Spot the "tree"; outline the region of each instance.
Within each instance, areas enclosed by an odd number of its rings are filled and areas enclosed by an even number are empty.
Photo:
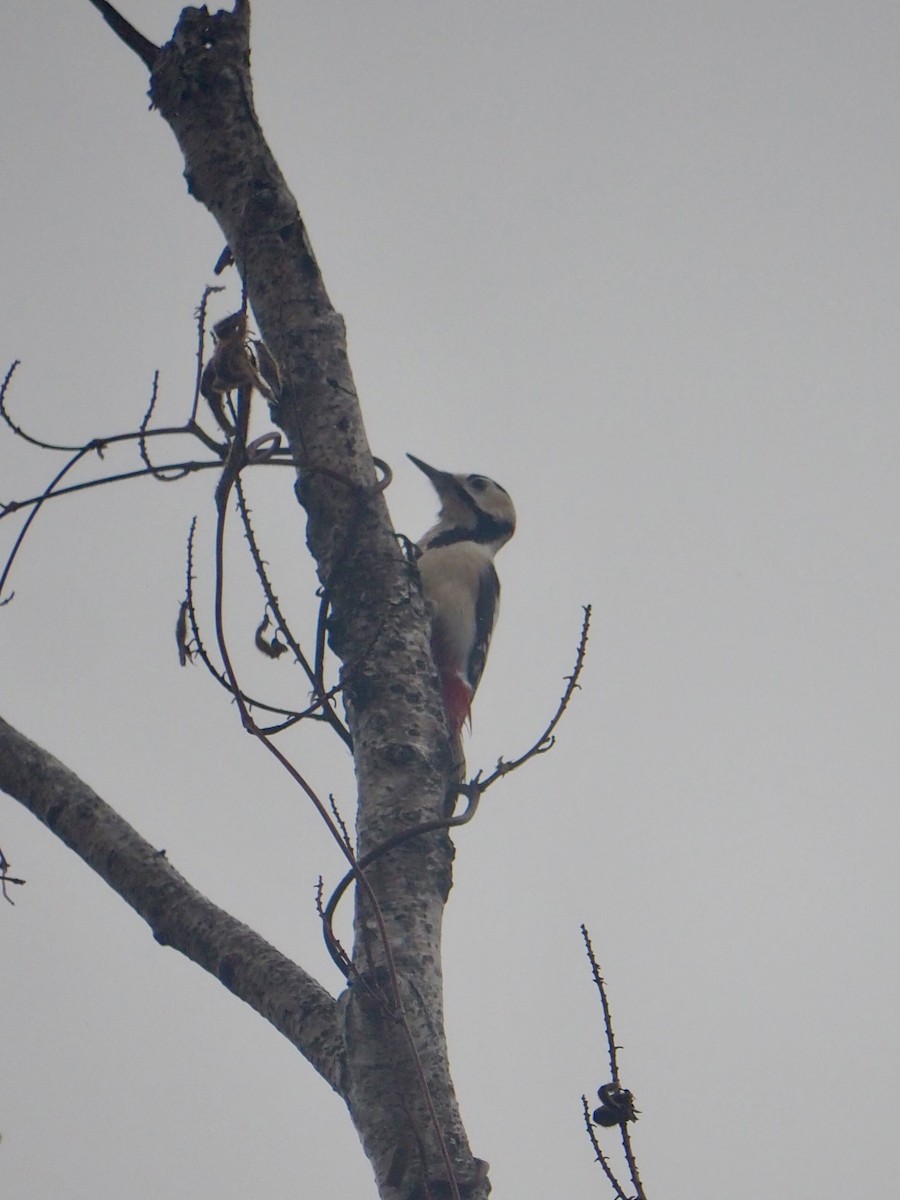
[[[249,2],[237,0],[232,13],[185,8],[171,42],[159,49],[130,26],[109,4],[92,1],[150,70],[152,103],[171,126],[184,153],[189,190],[217,219],[263,338],[257,349],[259,371],[247,355],[244,310],[217,324],[218,349],[203,375],[222,386],[202,386],[229,438],[223,447],[201,431],[193,413],[185,429],[218,455],[215,627],[225,683],[237,701],[244,727],[263,742],[317,808],[343,851],[357,889],[353,951],[344,951],[332,933],[333,904],[324,906],[325,936],[349,983],[336,1001],[313,977],[191,887],[170,864],[76,776],[5,722],[0,725],[0,787],[22,802],[145,918],[158,942],[181,950],[259,1012],[293,1043],[347,1105],[384,1197],[482,1197],[490,1191],[486,1166],[469,1147],[452,1085],[444,1032],[440,943],[443,909],[451,886],[451,827],[470,820],[482,792],[516,764],[503,764],[487,779],[460,786],[430,654],[428,617],[412,560],[392,529],[382,495],[390,469],[375,466],[368,446],[347,358],[343,322],[331,305],[297,206],[263,138],[253,108],[249,64]],[[225,519],[235,491],[247,516],[238,476],[245,467],[274,460],[281,443],[271,435],[249,442],[249,412],[253,388],[268,395],[273,418],[287,441],[323,597],[315,667],[307,667],[314,698],[309,714],[329,724],[352,748],[359,798],[355,849],[337,812],[327,807],[260,724],[233,668],[222,617]],[[348,720],[344,729],[321,671],[321,648],[326,634],[342,665],[339,689]],[[179,622],[179,646],[186,659],[201,644],[188,567],[188,594]],[[588,628],[585,621],[578,661],[557,716],[529,754],[549,748],[553,728],[576,683]],[[271,593],[267,595],[279,632],[304,662]],[[149,472],[154,472],[147,449],[152,403],[137,441]],[[74,452],[73,463],[115,441],[103,437]],[[238,396],[229,421],[220,407],[224,393]],[[261,555],[253,546],[257,566],[267,587]],[[468,807],[455,815],[460,795]]]
[[[610,974],[648,1179],[664,1174],[673,1193],[745,1199],[791,1187],[823,1197],[881,1188],[893,1152],[895,963],[886,913],[896,910],[897,664],[895,660],[896,346],[892,332],[895,163],[885,140],[898,106],[892,8],[693,6],[362,3],[254,4],[254,91],[267,136],[298,195],[336,306],[346,314],[371,447],[398,469],[386,497],[399,530],[417,536],[432,515],[425,485],[401,454],[494,474],[515,496],[521,528],[501,559],[505,603],[468,746],[474,770],[536,733],[567,665],[580,600],[598,602],[589,668],[556,752],[494,792],[460,831],[442,947],[454,1077],[474,1151],[490,1159],[495,1192],[594,1195],[598,1178],[578,1117],[578,1095],[601,1081],[592,990],[576,984],[583,919]],[[20,805],[3,795],[0,843],[27,884],[2,919],[4,1055],[0,1173],[21,1198],[87,1194],[295,1196],[299,1171],[328,1197],[371,1192],[369,1168],[341,1101],[264,1021],[181,955],[156,945],[142,920]],[[172,631],[184,576],[183,534],[198,512],[198,597],[207,615],[212,476],[166,486],[146,481],[46,504],[15,566],[15,600],[0,612],[0,705],[6,718],[69,764],[200,888],[337,991],[343,981],[325,952],[312,896],[318,871],[329,889],[347,867],[315,817],[200,669],[179,670]],[[3,42],[3,370],[19,356],[9,410],[33,434],[70,443],[136,426],[161,368],[156,424],[191,402],[196,334],[190,317],[225,239],[184,188],[178,144],[145,99],[146,72],[89,7],[34,0],[10,7]],[[261,468],[250,480],[256,518],[291,615],[317,609],[288,469]],[[298,734],[306,776],[352,815],[353,770],[323,730]],[[46,483],[46,456],[3,433],[0,502]],[[172,0],[119,0],[129,17],[161,44],[172,31]],[[841,1108],[840,1137],[855,1153],[835,1157],[835,1097],[849,1080],[865,1080],[866,1101]],[[235,272],[212,304],[211,322],[241,304]],[[267,676],[294,682],[286,655],[273,668],[248,646]],[[349,947],[350,897],[338,909],[338,932]]]

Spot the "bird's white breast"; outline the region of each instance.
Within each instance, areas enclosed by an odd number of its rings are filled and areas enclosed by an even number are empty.
[[[465,674],[475,640],[476,622],[475,606],[482,574],[492,569],[492,556],[487,548],[471,542],[461,542],[424,551],[418,563],[425,595],[432,607],[435,639],[439,640],[446,655],[446,665],[461,674]]]

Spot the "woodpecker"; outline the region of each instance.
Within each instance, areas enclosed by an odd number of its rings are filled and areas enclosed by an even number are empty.
[[[453,474],[435,469],[409,453],[408,458],[429,478],[441,502],[437,523],[419,540],[418,567],[425,596],[431,609],[432,629],[431,648],[440,679],[449,730],[455,744],[465,723],[471,720],[471,702],[483,672],[489,644],[498,614],[500,585],[493,561],[496,552],[514,535],[516,518],[513,504],[506,490],[487,477],[475,474]]]

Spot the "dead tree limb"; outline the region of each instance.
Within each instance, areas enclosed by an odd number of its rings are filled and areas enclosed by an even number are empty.
[[[187,883],[168,860],[164,851],[154,848],[90,788],[58,760],[0,719],[0,789],[22,803],[51,831],[72,849],[147,922],[156,940],[181,952],[225,985],[282,1033],[335,1089],[339,1090],[342,1050],[336,1000],[309,975],[254,932],[208,900]]]

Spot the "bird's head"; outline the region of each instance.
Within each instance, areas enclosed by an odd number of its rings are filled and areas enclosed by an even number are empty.
[[[408,453],[408,458],[429,478],[437,493],[441,503],[438,523],[423,540],[429,547],[461,540],[474,541],[489,547],[494,553],[511,538],[515,530],[516,516],[512,501],[505,489],[488,477],[475,474],[454,474],[436,469]]]

